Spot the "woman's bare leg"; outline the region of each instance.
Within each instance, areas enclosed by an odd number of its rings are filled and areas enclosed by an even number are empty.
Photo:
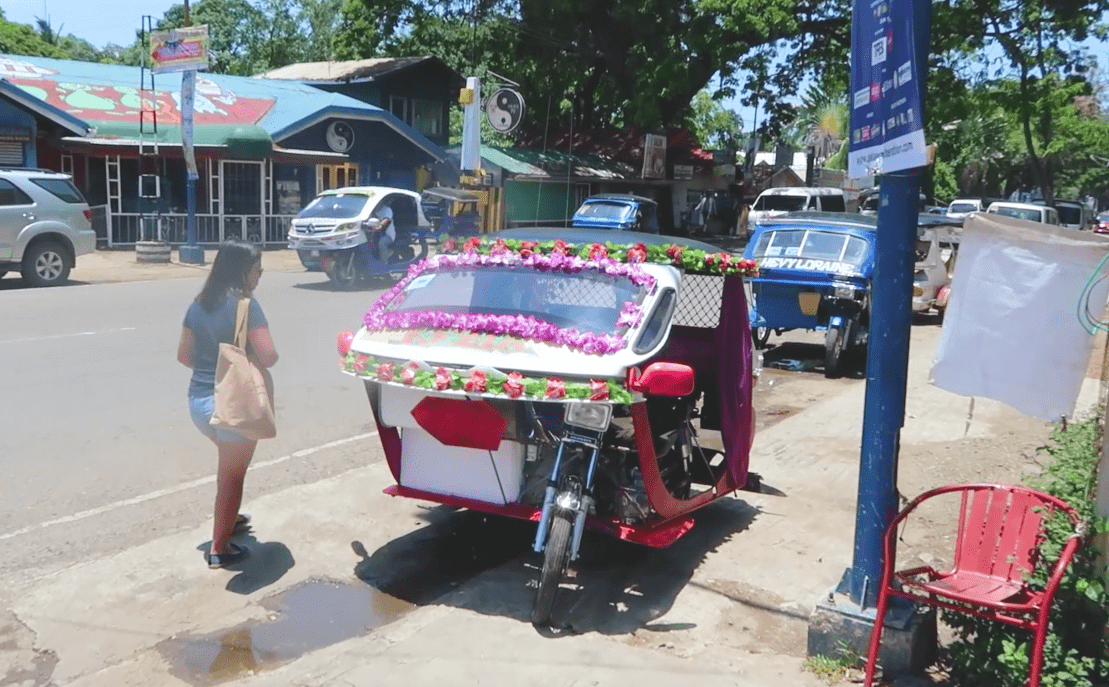
[[[217,441],[219,460],[211,553],[216,554],[228,553],[228,544],[234,529],[242,499],[244,481],[247,469],[252,459],[256,446],[256,442],[232,443]]]

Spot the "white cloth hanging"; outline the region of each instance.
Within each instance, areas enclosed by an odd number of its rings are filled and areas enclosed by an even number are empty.
[[[965,396],[979,396],[1001,401],[1029,415],[1050,421],[1072,416],[1091,355],[1094,338],[1078,319],[1079,299],[1096,267],[1109,249],[1109,241],[1095,234],[980,212],[968,218],[963,229],[949,303],[931,373],[935,386]],[[1093,318],[1101,319],[1109,294],[1109,281],[1103,280],[1096,285],[1089,296],[1089,309]]]

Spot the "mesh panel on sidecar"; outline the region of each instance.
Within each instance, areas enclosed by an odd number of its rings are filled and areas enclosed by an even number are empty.
[[[617,307],[615,290],[611,279],[579,279],[569,280],[557,278],[547,278],[538,280],[536,292],[546,294],[546,302],[558,305],[606,308],[613,308]]]
[[[672,324],[693,327],[714,328],[718,325],[723,291],[723,278],[715,276],[690,274],[684,273],[682,279],[679,296]]]

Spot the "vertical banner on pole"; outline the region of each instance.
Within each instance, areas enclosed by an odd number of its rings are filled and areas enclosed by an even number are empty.
[[[182,72],[181,99],[182,129],[182,137],[183,153],[189,179],[194,180],[199,178],[197,162],[195,157],[194,142],[194,131],[195,89],[196,73],[193,69]]]
[[[913,19],[913,0],[879,0],[869,3],[855,2],[852,15],[851,90],[851,106],[848,165],[849,177],[857,178],[925,166],[926,162],[923,113],[919,83],[924,65],[917,64]]]

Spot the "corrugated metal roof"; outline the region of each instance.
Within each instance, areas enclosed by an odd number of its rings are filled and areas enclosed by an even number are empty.
[[[116,135],[124,135],[120,127],[132,129],[133,138],[139,138],[140,96],[157,104],[159,126],[176,127],[180,125],[180,74],[155,75],[154,90],[141,91],[141,70],[136,67],[13,55],[0,55],[0,77],[49,105],[95,127],[111,128]],[[347,96],[324,91],[298,82],[202,73],[197,73],[194,121],[197,129],[212,125],[257,125],[279,140],[328,117],[344,117],[379,121],[391,127],[436,159],[442,159],[446,154],[440,147],[387,111]]]
[[[573,155],[559,151],[543,151],[512,148],[503,148],[482,145],[482,158],[516,176],[530,176],[548,178],[565,176],[614,179],[638,178],[638,170],[623,162],[596,155]]]
[[[379,76],[401,70],[417,64],[438,59],[430,56],[395,58],[371,58],[362,60],[309,62],[289,65],[268,71],[255,77],[265,79],[298,81],[319,83],[355,81],[367,81]]]

